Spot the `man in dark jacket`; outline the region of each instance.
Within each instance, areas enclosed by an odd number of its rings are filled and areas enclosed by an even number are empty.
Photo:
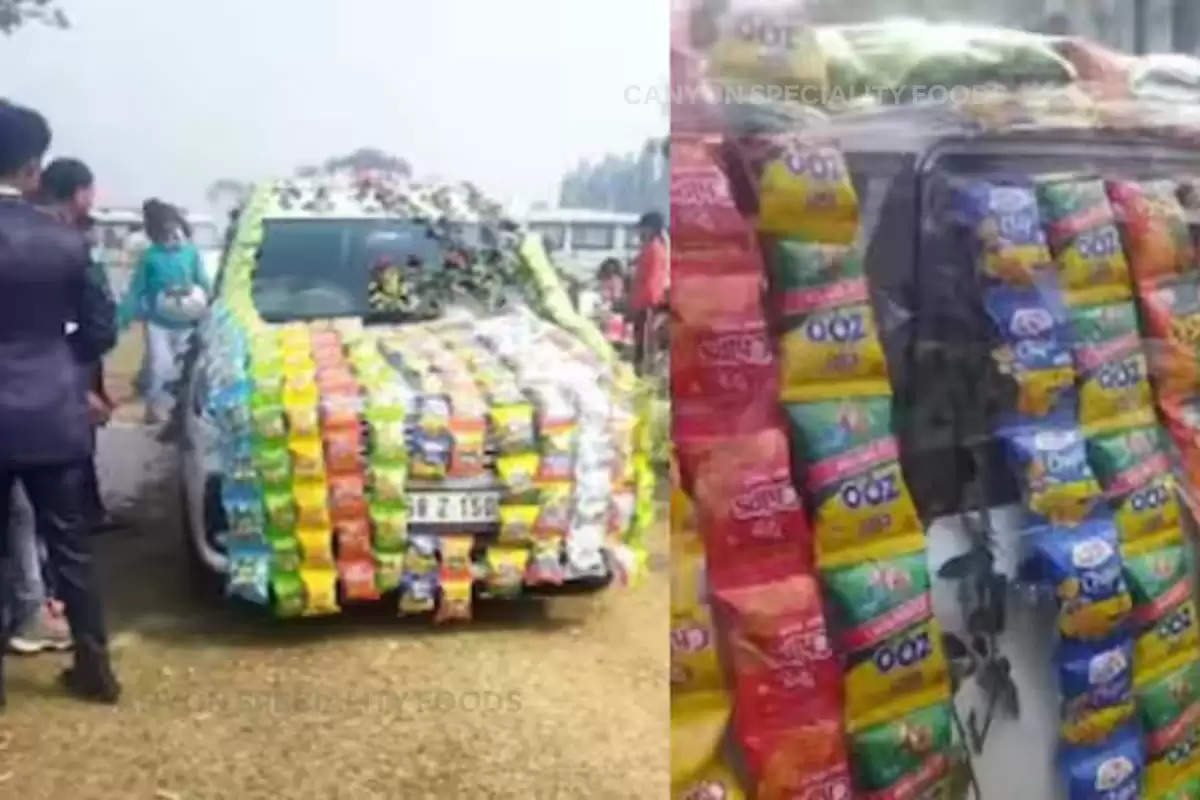
[[[92,563],[86,515],[87,462],[92,457],[93,439],[87,399],[89,368],[116,340],[114,309],[98,307],[98,295],[88,290],[89,249],[84,236],[29,204],[23,197],[37,192],[41,163],[51,138],[46,121],[34,111],[0,101],[0,520],[6,521],[13,482],[20,480],[39,518],[38,535],[44,537],[57,591],[64,603],[75,647],[74,665],[61,676],[64,687],[77,696],[113,704],[121,693],[109,661],[106,629]],[[0,666],[9,633],[7,624],[0,638]],[[0,704],[4,701],[3,674],[0,670]],[[68,323],[77,326],[68,339]],[[6,528],[0,546],[8,545]]]

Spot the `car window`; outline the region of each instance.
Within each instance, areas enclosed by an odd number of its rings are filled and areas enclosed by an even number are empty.
[[[565,245],[566,233],[566,225],[549,223],[531,224],[531,230],[536,233],[542,236],[545,248],[549,252],[554,252],[562,249]]]
[[[390,266],[430,270],[439,269],[444,260],[443,248],[439,240],[431,236],[426,225],[398,220],[305,219],[266,221],[253,281],[253,298],[260,313],[267,322],[329,316],[366,316],[370,310],[368,302],[368,282],[375,271]]]
[[[571,233],[572,245],[575,250],[606,250],[613,249],[615,241],[615,226],[608,224],[593,224],[577,223],[572,226]]]

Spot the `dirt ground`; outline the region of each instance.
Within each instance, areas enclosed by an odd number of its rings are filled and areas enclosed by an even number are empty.
[[[173,453],[158,446],[137,423],[137,408],[130,405],[101,437],[102,483],[111,508],[134,522],[130,529],[96,539],[116,663],[126,694],[117,709],[79,703],[60,694],[54,680],[69,656],[9,657],[9,710],[0,716],[0,797],[99,800],[231,800],[477,798],[659,798],[667,795],[668,725],[668,587],[664,564],[665,526],[654,536],[652,561],[656,568],[642,585],[587,598],[484,606],[472,624],[443,629],[395,618],[389,613],[280,623],[252,618],[193,593],[186,578]],[[110,370],[115,394],[126,397],[139,337],[128,335]]]

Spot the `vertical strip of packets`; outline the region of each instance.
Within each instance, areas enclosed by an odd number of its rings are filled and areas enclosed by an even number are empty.
[[[1200,669],[1192,557],[1182,535],[1180,502],[1159,427],[1152,424],[1099,437],[1089,444],[1098,473],[1115,506],[1134,606],[1135,650],[1135,698],[1145,737],[1147,756],[1145,795],[1151,797],[1200,795]],[[1196,201],[1186,184],[1166,179],[1145,181],[1108,180],[1106,185],[1141,309],[1145,347],[1158,408],[1175,442],[1190,490],[1194,485],[1200,449],[1196,447],[1197,417],[1182,410],[1200,406],[1200,361],[1196,354],[1200,326],[1200,271],[1182,200]],[[1105,480],[1105,472],[1116,476],[1111,483]]]
[[[867,798],[924,796],[948,790],[953,743],[948,674],[939,626],[933,615],[923,527],[903,476],[892,425],[892,396],[885,358],[858,246],[858,200],[841,152],[829,142],[798,137],[758,136],[738,140],[739,157],[757,199],[759,237],[769,265],[772,322],[779,335],[779,398],[789,420],[794,463],[802,469],[802,484],[811,503],[817,564],[830,612],[835,646],[843,667],[843,722],[851,752],[856,796]]]
[[[1021,489],[1032,578],[1053,586],[1058,606],[1055,664],[1061,697],[1060,762],[1069,798],[1093,797],[1101,784],[1121,796],[1136,796],[1141,784],[1144,759],[1138,730],[1133,725],[1133,640],[1129,629],[1131,601],[1125,580],[1116,523],[1089,460],[1087,437],[1145,422],[1145,395],[1137,383],[1140,342],[1120,329],[1128,294],[1126,273],[1102,184],[1073,178],[1035,181],[1023,178],[951,181],[951,216],[968,228],[977,246],[977,267],[983,279],[983,305],[997,332],[993,357],[999,372],[1016,384],[1015,399],[997,413],[995,425]]]
[[[763,300],[764,270],[751,226],[736,205],[717,137],[675,135],[672,140],[672,422],[680,489],[677,508],[690,501],[704,556],[682,543],[674,558],[672,654],[672,791],[675,798],[695,798],[701,790],[724,789],[726,797],[849,796],[850,785],[840,719],[839,672],[825,621],[820,589],[812,568],[812,543],[808,524],[793,485],[787,436],[774,398],[778,367],[770,342]],[[727,691],[704,684],[704,657],[697,644],[709,644],[723,657]],[[718,636],[712,644],[697,633],[710,620]],[[748,786],[731,786],[735,771],[748,775]]]

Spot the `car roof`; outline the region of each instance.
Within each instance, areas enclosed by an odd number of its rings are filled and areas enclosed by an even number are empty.
[[[525,216],[528,224],[561,224],[584,223],[636,225],[639,218],[638,214],[605,210],[583,209],[545,209],[531,212]]]
[[[478,223],[506,218],[502,205],[483,195],[474,185],[467,183],[423,183],[377,177],[335,175],[308,179],[288,179],[269,184],[271,191],[262,216],[264,220],[297,219],[373,219],[377,218],[438,220],[443,219],[464,223]]]

